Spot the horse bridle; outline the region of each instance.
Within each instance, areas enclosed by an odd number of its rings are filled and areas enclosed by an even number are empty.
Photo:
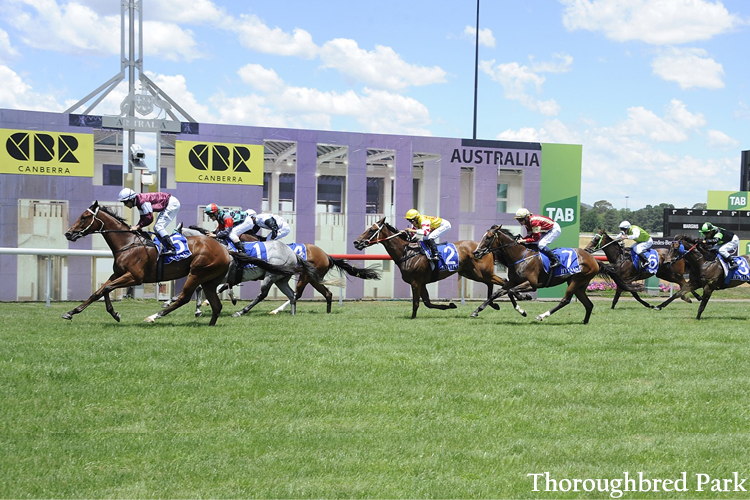
[[[373,240],[382,230],[386,224],[383,220],[383,224],[379,226],[376,222],[374,225],[378,228],[365,242],[366,246],[370,246],[381,242],[389,240],[402,234],[404,231],[402,230],[388,237],[380,239]]]
[[[92,219],[88,226],[81,230],[76,232],[75,234],[81,236],[88,234],[98,233],[102,233],[104,226],[104,222],[98,218],[98,213],[101,207],[97,206],[95,211],[89,207],[86,211],[92,214]],[[99,222],[101,226],[99,230],[93,230],[89,233],[87,231],[92,227],[95,222]]]

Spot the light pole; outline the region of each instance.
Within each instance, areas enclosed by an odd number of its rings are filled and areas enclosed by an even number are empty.
[[[478,81],[478,63],[479,41],[479,0],[477,0],[477,18],[476,23],[475,46],[475,71],[474,94],[474,106],[473,129],[473,139],[476,139],[477,133],[477,103],[478,95],[477,97]]]
[[[625,209],[627,212],[628,208],[628,201],[629,197],[627,194],[625,197]]]

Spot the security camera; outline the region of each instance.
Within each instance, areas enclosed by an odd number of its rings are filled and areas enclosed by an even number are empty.
[[[145,159],[145,153],[142,149],[138,144],[134,144],[130,146],[131,155],[131,159],[136,162]]]

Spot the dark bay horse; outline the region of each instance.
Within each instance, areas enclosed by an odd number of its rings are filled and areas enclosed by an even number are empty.
[[[352,265],[345,260],[332,257],[315,244],[304,244],[306,251],[306,259],[316,270],[320,278],[324,278],[331,270],[336,269],[353,277],[366,280],[373,279],[380,279],[381,275],[380,270],[373,266],[361,268]],[[306,274],[301,273],[297,282],[295,292],[295,299],[300,299],[307,285],[311,284],[326,300],[326,312],[331,313],[333,294],[326,286],[329,282],[321,280],[317,281],[311,281]],[[259,241],[255,236],[245,233],[240,236],[240,241],[247,242]],[[291,301],[287,301],[269,314],[277,314],[289,305]],[[197,226],[189,226],[193,230],[206,235],[213,233]],[[198,302],[196,316],[200,316],[200,302]],[[235,302],[230,287],[230,296]]]
[[[454,271],[441,271],[435,276],[431,270],[430,261],[420,250],[418,244],[412,244],[411,239],[404,231],[400,231],[386,222],[384,217],[364,231],[353,243],[356,249],[360,250],[378,243],[382,244],[401,272],[402,279],[411,285],[413,306],[412,319],[416,318],[420,297],[426,307],[444,310],[457,308],[453,302],[447,305],[431,303],[426,284],[444,279],[456,273],[465,278],[486,284],[488,288],[488,298],[492,295],[493,284],[502,285],[506,282],[494,273],[494,262],[492,256],[488,255],[484,258],[475,261],[472,254],[477,245],[476,241],[463,240],[454,243],[457,251],[458,270]],[[492,307],[498,308],[493,302]]]
[[[613,239],[602,229],[597,232],[585,249],[588,253],[593,253],[598,250],[602,250],[610,263],[623,281],[630,284],[653,276],[654,275],[634,265],[631,256],[630,250],[625,248],[617,241]],[[678,284],[681,289],[689,286],[684,277],[685,269],[684,261],[678,261],[671,265],[666,264],[668,249],[655,249],[659,261],[656,276],[665,281]],[[642,300],[635,290],[630,292],[637,301],[648,308],[655,307]],[[611,306],[614,309],[623,291],[617,288]],[[694,290],[693,295],[699,300],[702,298]],[[687,302],[691,302],[690,298],[686,296],[680,297]]]
[[[158,250],[146,234],[132,232],[128,223],[95,201],[64,234],[69,241],[75,241],[89,234],[101,233],[114,256],[113,273],[105,283],[82,304],[63,315],[63,319],[71,319],[95,301],[104,296],[107,311],[119,323],[121,315],[114,311],[109,295],[114,289],[156,282],[157,276]],[[232,260],[227,249],[213,238],[202,236],[186,237],[191,255],[187,258],[164,266],[162,280],[173,280],[188,276],[182,291],[174,304],[145,319],[149,322],[164,316],[188,302],[192,294],[199,285],[203,285],[207,290],[206,294],[212,309],[211,326],[215,325],[222,306],[216,291],[217,286],[224,280]],[[295,269],[268,264],[260,259],[254,259],[253,263],[271,272],[290,275],[295,274]]]
[[[582,304],[586,311],[583,323],[587,324],[594,306],[586,294],[587,286],[596,275],[615,281],[618,286],[630,292],[630,287],[624,283],[610,265],[598,262],[591,254],[581,249],[572,249],[580,268],[578,273],[549,278],[548,272],[544,268],[539,252],[533,251],[516,241],[516,236],[500,225],[493,225],[484,235],[474,254],[475,258],[483,258],[490,254],[494,254],[496,258],[508,268],[508,279],[504,287],[515,309],[525,316],[525,312],[516,305],[513,292],[526,292],[567,282],[568,286],[562,299],[555,307],[537,316],[537,320],[541,321],[568,304],[574,294]],[[489,300],[478,308],[472,315],[474,317],[485,308]],[[500,290],[494,294],[497,296],[504,291]]]
[[[699,320],[712,294],[716,290],[731,288],[748,283],[748,281],[731,279],[729,283],[725,283],[726,275],[719,256],[710,261],[715,256],[697,239],[688,235],[679,235],[671,242],[667,258],[669,262],[675,263],[683,259],[687,264],[690,276],[689,287],[683,289],[655,308],[660,310],[681,295],[685,295],[702,286],[703,294],[696,318]],[[746,275],[750,272],[750,255],[744,255],[738,258],[738,271]]]

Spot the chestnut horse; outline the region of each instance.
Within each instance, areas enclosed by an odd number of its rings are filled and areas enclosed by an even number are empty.
[[[435,275],[431,269],[430,260],[421,252],[418,244],[412,244],[410,236],[387,223],[384,217],[364,231],[353,243],[356,249],[360,250],[378,243],[382,244],[401,272],[402,279],[411,285],[412,291],[412,319],[416,318],[420,297],[426,307],[443,310],[457,308],[453,302],[447,305],[435,304],[431,302],[426,284],[444,279],[456,273],[465,278],[486,284],[488,288],[488,297],[492,296],[493,284],[504,285],[505,281],[500,277],[494,274],[494,262],[492,256],[488,255],[480,260],[475,260],[471,254],[478,244],[474,241],[465,240],[454,242],[457,252],[458,269],[454,271],[441,271]],[[497,308],[497,304],[491,303],[492,307]]]
[[[95,201],[64,234],[69,241],[75,241],[89,234],[101,233],[114,255],[113,273],[105,283],[84,302],[61,317],[69,320],[97,300],[104,297],[107,312],[119,323],[121,315],[114,311],[109,295],[113,289],[157,282],[158,251],[148,235],[131,231],[128,223]],[[204,285],[208,299],[212,309],[211,326],[215,325],[222,306],[216,291],[217,286],[224,280],[232,260],[227,249],[213,238],[202,236],[186,237],[190,257],[164,266],[162,280],[173,280],[188,276],[183,289],[176,301],[160,312],[146,318],[146,322],[153,322],[188,302],[192,294],[199,285]],[[297,272],[295,268],[271,265],[260,259],[253,259],[252,263],[270,272],[291,275]]]
[[[716,290],[731,288],[748,283],[748,281],[732,279],[726,284],[726,275],[719,256],[713,260],[709,260],[713,255],[708,249],[704,247],[700,240],[688,235],[679,235],[671,242],[667,258],[668,262],[675,263],[681,260],[685,261],[690,271],[690,279],[689,286],[683,289],[655,308],[660,310],[677,298],[688,293],[699,287],[703,287],[703,294],[696,318],[699,320],[712,294]],[[750,255],[744,255],[734,259],[738,264],[737,271],[745,275],[750,274]]]
[[[593,253],[598,250],[602,250],[610,263],[618,273],[621,279],[627,283],[643,280],[654,275],[634,265],[631,256],[630,250],[624,248],[618,241],[613,239],[602,229],[597,232],[585,249],[588,253]],[[659,261],[656,276],[665,281],[678,284],[681,289],[689,286],[684,277],[685,269],[684,261],[678,261],[671,265],[666,263],[668,249],[655,249]],[[648,308],[655,308],[642,299],[635,290],[630,292],[637,301]],[[617,288],[611,306],[614,309],[623,291]],[[682,300],[691,303],[690,297],[682,296]],[[699,300],[702,298],[694,290],[693,295]]]
[[[559,276],[550,276],[544,267],[538,251],[532,251],[524,245],[517,242],[516,236],[500,225],[493,225],[484,235],[474,254],[475,258],[483,258],[490,254],[494,254],[496,258],[508,268],[508,280],[504,286],[515,309],[525,317],[526,312],[518,307],[511,292],[533,291],[539,288],[555,286],[564,283],[568,284],[564,296],[555,307],[537,316],[537,320],[541,321],[570,303],[574,294],[586,310],[583,323],[588,324],[593,308],[593,304],[586,294],[588,284],[596,276],[612,279],[618,286],[630,292],[629,286],[622,281],[610,265],[598,262],[590,253],[578,248],[573,249],[568,258],[576,257],[581,272]],[[476,317],[488,304],[489,300],[472,313],[472,317]],[[499,290],[493,299],[501,294],[505,290]]]
[[[380,270],[373,266],[361,268],[352,265],[345,260],[332,257],[319,247],[313,244],[304,244],[306,251],[306,259],[316,270],[321,279],[330,271],[335,268],[341,272],[345,272],[350,276],[362,279],[380,279],[381,275]],[[326,299],[327,313],[331,313],[333,293],[324,285],[332,282],[310,280],[305,273],[299,275],[295,291],[295,299],[298,300],[302,295],[308,283]],[[256,237],[248,233],[240,234],[240,240],[244,242],[250,242],[259,241]],[[290,303],[289,299],[283,304],[268,314],[276,314],[286,308]],[[208,235],[214,234],[209,231],[197,226],[189,226],[192,230]],[[200,316],[200,299],[196,306],[196,316]],[[230,286],[230,299],[235,303],[234,295]],[[223,285],[219,292],[223,291]]]

